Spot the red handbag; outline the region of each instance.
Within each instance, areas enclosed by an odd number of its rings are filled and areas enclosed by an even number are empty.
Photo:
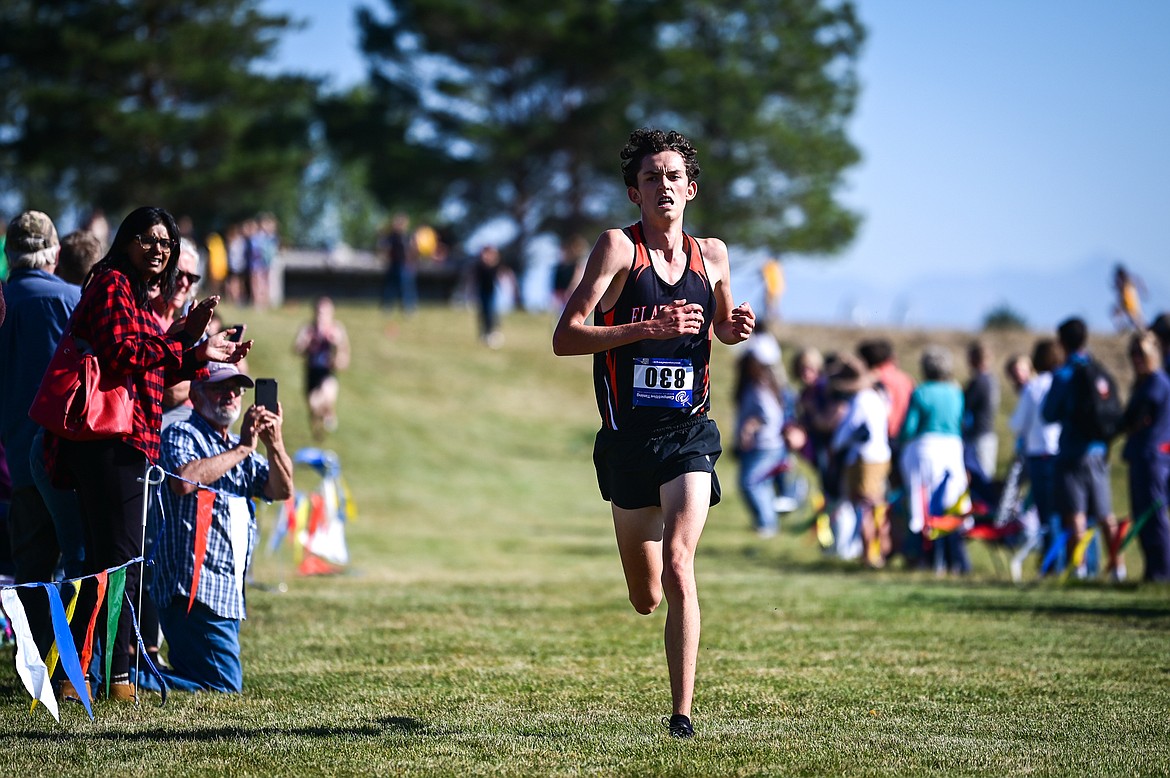
[[[44,375],[28,416],[51,433],[70,440],[82,441],[122,436],[131,433],[133,423],[132,380],[129,375],[123,376],[113,373],[102,374],[97,357],[83,340],[76,339],[68,331],[62,337]]]

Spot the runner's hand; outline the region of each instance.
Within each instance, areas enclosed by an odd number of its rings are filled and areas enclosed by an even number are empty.
[[[732,310],[730,318],[731,325],[730,330],[737,343],[738,342],[745,340],[751,335],[754,330],[755,322],[755,316],[753,310],[748,302],[744,302]]]
[[[650,322],[652,329],[650,337],[656,339],[669,339],[680,336],[697,334],[701,331],[704,319],[702,306],[696,303],[689,303],[685,300],[675,300],[670,303],[660,307],[658,313]]]

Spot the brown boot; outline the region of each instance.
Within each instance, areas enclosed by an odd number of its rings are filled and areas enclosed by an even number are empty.
[[[69,702],[82,703],[82,698],[72,683],[68,680],[64,680],[61,685],[59,698],[61,702]],[[92,688],[88,678],[85,685],[86,687],[86,693],[92,702]]]
[[[136,686],[131,683],[125,682],[123,683],[113,683],[110,685],[109,698],[110,700],[122,702],[136,702]]]

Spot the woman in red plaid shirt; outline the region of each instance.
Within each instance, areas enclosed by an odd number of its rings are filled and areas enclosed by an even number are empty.
[[[75,337],[89,342],[104,371],[132,376],[134,402],[133,429],[127,436],[84,442],[46,438],[46,456],[54,481],[77,489],[85,525],[85,572],[94,574],[142,555],[143,477],[147,466],[159,460],[163,389],[167,385],[205,375],[208,361],[237,362],[249,351],[252,341],[236,344],[226,338],[230,331],[201,340],[219,298],[211,296],[194,307],[165,333],[159,329],[148,301],[155,294],[171,295],[180,275],[178,264],[180,234],[172,215],[162,208],[142,207],[129,214],[121,224],[106,256],[91,270],[69,325]],[[121,700],[135,699],[135,688],[130,677],[134,630],[129,608],[123,608],[112,652],[110,698]],[[127,569],[125,597],[137,607],[140,567],[134,564]],[[93,579],[86,579],[78,605],[91,611],[97,594]],[[85,619],[75,619],[83,634],[74,636],[79,646],[84,640]],[[98,623],[105,623],[104,608]]]

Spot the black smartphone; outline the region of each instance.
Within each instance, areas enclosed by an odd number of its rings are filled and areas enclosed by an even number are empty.
[[[269,410],[276,413],[278,400],[277,395],[278,385],[276,380],[272,378],[257,378],[255,384],[255,405],[264,407]]]
[[[241,342],[246,328],[246,324],[240,323],[242,324],[236,324],[229,328],[228,340],[235,342]]]

